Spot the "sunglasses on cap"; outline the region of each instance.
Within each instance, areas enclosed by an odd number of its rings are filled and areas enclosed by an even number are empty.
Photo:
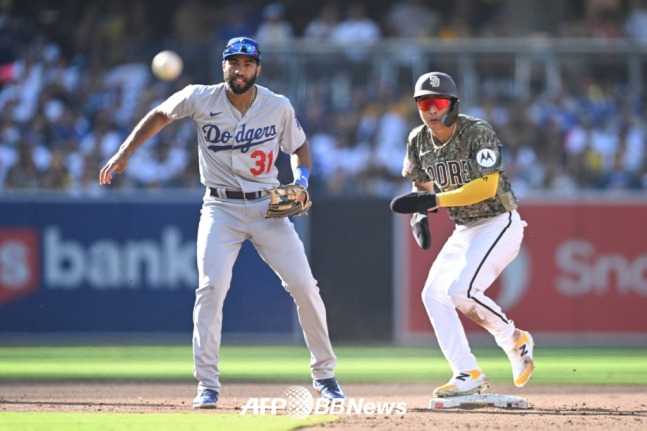
[[[258,47],[252,44],[245,42],[234,42],[226,47],[223,57],[225,59],[230,56],[238,54],[242,54],[251,56],[255,58],[260,61],[261,57],[261,53]]]
[[[422,98],[415,101],[417,105],[419,110],[424,111],[424,112],[429,111],[432,106],[438,111],[440,111],[449,107],[451,103],[451,99],[446,98],[432,97],[428,97],[426,98]]]

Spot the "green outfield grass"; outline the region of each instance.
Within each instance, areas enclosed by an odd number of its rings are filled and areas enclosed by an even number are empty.
[[[203,431],[207,430],[266,431],[284,431],[298,429],[309,426],[335,421],[338,417],[330,416],[310,416],[304,419],[295,419],[288,416],[265,416],[223,414],[219,415],[193,414],[186,413],[176,414],[146,414],[88,413],[0,413],[0,429],[4,431],[109,431]]]
[[[0,381],[19,380],[71,379],[114,380],[185,380],[193,383],[191,346],[81,346],[35,347],[0,346]],[[333,416],[311,416],[301,421],[287,416],[219,414],[212,415],[188,413],[174,414],[56,413],[0,413],[0,428],[4,431],[76,431],[95,430],[162,431],[215,429],[222,430],[270,430],[285,431],[336,420]],[[551,348],[535,350],[536,368],[532,384],[595,385],[647,385],[647,349],[607,348]],[[336,375],[342,383],[361,382],[415,382],[444,383],[450,376],[450,370],[438,348],[368,347],[337,347],[338,365]],[[225,381],[254,381],[310,383],[309,353],[305,347],[283,346],[223,346],[221,353],[221,370]],[[502,351],[496,348],[474,348],[474,354],[492,382],[511,382],[510,364]]]
[[[0,380],[57,379],[121,379],[192,380],[192,355],[190,346],[88,346],[22,347],[0,346]],[[536,369],[533,378],[533,384],[570,384],[647,385],[647,349],[607,348],[551,348],[535,350]],[[439,351],[433,348],[374,347],[337,347],[338,365],[336,373],[340,380],[347,382],[444,382],[449,378],[450,369]],[[309,353],[305,347],[285,346],[223,346],[221,353],[221,372],[228,381],[256,381],[301,382],[309,380]],[[474,354],[492,382],[510,382],[510,363],[499,348],[474,348]]]

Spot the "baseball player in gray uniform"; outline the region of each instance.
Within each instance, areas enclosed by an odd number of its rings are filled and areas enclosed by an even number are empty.
[[[189,85],[171,96],[143,118],[100,172],[100,184],[110,184],[114,173],[124,172],[132,152],[174,120],[191,117],[198,130],[199,166],[201,181],[206,187],[197,236],[197,262],[199,279],[193,315],[194,329],[193,338],[194,374],[198,382],[198,393],[193,402],[195,408],[216,408],[221,385],[219,379],[219,352],[221,341],[223,304],[230,285],[233,266],[243,242],[248,239],[267,263],[277,274],[296,303],[298,316],[311,357],[310,364],[314,387],[327,399],[344,398],[345,394],[334,377],[336,358],[329,339],[325,307],[309,265],[303,245],[289,219],[268,219],[264,217],[269,205],[267,190],[279,185],[275,163],[279,150],[290,154],[295,182],[307,188],[312,161],[308,142],[289,99],[254,83],[261,70],[261,53],[257,42],[247,37],[230,39],[223,53],[222,65],[224,82],[216,85]]]
[[[489,386],[488,380],[471,351],[456,309],[491,333],[500,347],[505,351],[512,365],[513,382],[520,388],[530,380],[534,369],[532,336],[526,331],[520,330],[486,294],[487,289],[519,252],[526,224],[517,211],[517,201],[503,168],[502,145],[490,125],[485,121],[458,113],[459,100],[455,83],[449,75],[439,72],[431,72],[421,76],[416,83],[414,95],[423,124],[413,129],[409,135],[402,174],[413,182],[413,192],[396,197],[391,203],[392,211],[413,214],[411,223],[416,240],[422,248],[429,248],[431,241],[429,230],[429,213],[446,206],[449,217],[456,223],[455,229],[442,248],[432,265],[422,293],[422,299],[441,348],[453,371],[453,377],[448,383],[434,390],[434,397],[449,397],[479,393]]]

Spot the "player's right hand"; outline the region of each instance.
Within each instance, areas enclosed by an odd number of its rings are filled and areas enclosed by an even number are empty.
[[[115,172],[120,175],[126,168],[128,164],[128,157],[124,155],[115,155],[109,160],[100,172],[100,176],[99,183],[102,185],[111,184],[112,178],[112,173]]]

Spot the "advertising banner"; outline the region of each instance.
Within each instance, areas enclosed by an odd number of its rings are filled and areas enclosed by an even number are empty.
[[[152,201],[120,200],[85,201],[60,199],[3,201],[0,205],[0,332],[188,332],[192,332],[192,311],[197,283],[197,274],[195,245],[201,202],[199,197],[195,200],[166,202],[166,198]],[[233,281],[225,303],[223,327],[223,334],[292,334],[294,330],[294,303],[272,270],[261,259],[250,243],[245,242],[234,267]]]
[[[647,333],[647,224],[647,204],[629,203],[597,204],[593,203],[563,203],[541,204],[524,202],[519,212],[528,225],[520,253],[487,291],[487,295],[499,304],[509,319],[515,320],[516,326],[538,332],[565,334],[579,332],[602,334],[624,333],[629,334]],[[425,252],[418,247],[411,233],[408,216],[396,216],[395,274],[396,338],[403,340],[419,339],[433,336],[433,331],[420,297],[430,267],[436,255],[454,227],[444,211],[429,216],[433,241],[431,249]],[[484,330],[463,317],[467,331]]]

